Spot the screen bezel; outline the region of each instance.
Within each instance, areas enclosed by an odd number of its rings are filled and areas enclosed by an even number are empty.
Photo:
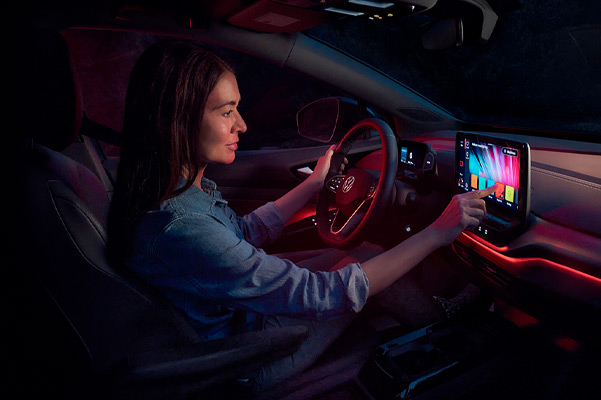
[[[459,179],[460,143],[467,139],[471,141],[489,143],[498,146],[514,148],[520,150],[520,167],[518,195],[518,206],[517,210],[513,210],[500,204],[495,203],[491,198],[485,198],[487,208],[487,212],[504,220],[509,222],[513,225],[525,223],[530,213],[531,170],[530,153],[529,143],[495,136],[486,134],[458,131],[456,135],[455,148],[455,176],[456,188],[458,193],[466,193],[467,191],[458,185]]]

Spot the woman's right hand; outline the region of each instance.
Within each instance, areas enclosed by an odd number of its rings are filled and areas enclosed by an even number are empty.
[[[431,224],[429,228],[435,230],[441,245],[446,245],[451,243],[465,230],[475,229],[479,225],[486,214],[486,206],[483,198],[494,192],[497,187],[497,183],[489,188],[455,195],[442,213],[435,222]]]

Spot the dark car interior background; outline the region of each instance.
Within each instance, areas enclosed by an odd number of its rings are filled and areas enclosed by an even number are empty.
[[[107,256],[106,222],[119,160],[124,105],[130,70],[141,53],[154,42],[173,37],[197,41],[214,49],[234,64],[242,99],[239,109],[247,124],[233,164],[206,168],[231,207],[241,216],[277,198],[304,180],[329,146],[340,143],[351,167],[367,172],[374,183],[357,209],[369,216],[369,224],[360,224],[362,239],[390,248],[433,222],[454,194],[487,186],[487,180],[472,173],[498,168],[513,180],[488,199],[491,217],[473,232],[463,232],[452,245],[436,251],[421,264],[419,284],[445,287],[450,297],[439,297],[441,321],[410,331],[394,317],[395,309],[368,304],[350,328],[314,366],[295,378],[254,397],[262,399],[506,399],[581,399],[597,397],[601,342],[601,3],[515,0],[250,0],[218,1],[161,0],[29,1],[20,5],[15,55],[19,138],[15,147],[17,195],[11,197],[11,253],[7,282],[9,318],[9,380],[17,394],[66,398],[251,398],[244,377],[266,363],[293,353],[308,334],[302,326],[250,333],[203,342],[185,319],[146,283]],[[324,190],[286,225],[282,238],[264,249],[271,254],[323,248],[352,241],[328,236],[344,208],[323,200],[336,197],[347,176],[338,174],[327,181]]]

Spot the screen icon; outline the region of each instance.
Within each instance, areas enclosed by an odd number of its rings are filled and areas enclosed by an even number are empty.
[[[506,186],[505,195],[505,200],[507,200],[509,202],[515,202],[514,199],[514,194],[515,192],[514,187],[508,185]]]
[[[487,180],[485,177],[478,177],[478,189],[484,189],[486,188],[486,184]]]
[[[497,189],[496,189],[495,193],[495,197],[501,200],[504,200],[505,198],[505,194],[504,196],[505,190],[505,185],[502,183],[498,183]]]

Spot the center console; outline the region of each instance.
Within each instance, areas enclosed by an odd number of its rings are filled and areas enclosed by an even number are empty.
[[[379,346],[360,371],[358,379],[361,389],[372,399],[378,400],[397,399],[460,399],[465,394],[464,390],[475,391],[479,383],[485,383],[490,376],[496,376],[503,368],[500,358],[508,352],[511,338],[508,327],[490,314],[467,320],[443,321],[393,339]]]

